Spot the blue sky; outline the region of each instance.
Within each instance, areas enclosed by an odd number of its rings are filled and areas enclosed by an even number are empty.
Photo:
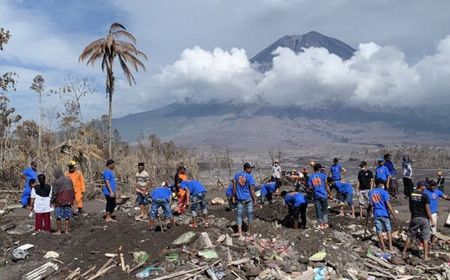
[[[369,75],[375,77],[369,83],[360,79],[361,73],[354,74],[354,65],[361,63],[361,59],[350,65],[341,65],[339,61],[322,71],[327,71],[336,67],[346,67],[350,75],[330,80],[332,88],[342,89],[344,97],[359,103],[365,98],[370,101],[371,90],[381,90],[376,88],[367,89],[367,85],[382,81],[394,86],[390,88],[380,87],[394,97],[394,101],[404,98],[410,87],[436,92],[436,97],[445,98],[442,91],[449,86],[438,77],[426,77],[425,73],[438,67],[439,56],[445,57],[447,45],[442,42],[450,32],[449,1],[354,1],[344,0],[322,1],[290,0],[231,0],[227,1],[211,0],[120,1],[94,0],[67,1],[47,0],[25,1],[3,0],[0,12],[0,26],[12,31],[12,37],[4,52],[0,53],[0,72],[15,71],[19,74],[19,84],[17,92],[10,94],[11,102],[25,118],[37,118],[37,98],[29,89],[34,74],[42,74],[47,79],[47,88],[56,88],[61,85],[67,75],[83,78],[87,77],[95,79],[99,94],[87,97],[83,102],[84,114],[89,117],[97,117],[107,111],[104,89],[104,76],[98,67],[88,67],[78,61],[78,57],[84,47],[91,41],[104,35],[112,22],[121,22],[137,37],[138,47],[148,54],[147,71],[137,74],[138,86],[130,87],[119,77],[114,103],[115,116],[148,110],[181,100],[191,95],[198,101],[230,99],[234,100],[249,101],[264,94],[283,92],[287,98],[299,98],[281,88],[284,82],[279,77],[287,77],[288,73],[274,71],[263,77],[249,68],[245,60],[285,34],[301,34],[314,30],[339,39],[357,48],[360,43],[375,43],[362,49],[367,52],[377,52],[380,61],[399,61],[390,68],[399,69],[383,78],[383,69],[377,69]],[[303,82],[311,87],[311,91],[327,92],[330,81],[318,76]],[[45,105],[49,112],[60,111],[59,98],[46,97]],[[312,54],[329,63],[335,63],[334,57],[323,57],[321,52]],[[286,61],[303,60],[307,57],[289,57],[287,52]],[[418,105],[423,98],[416,98],[410,105]],[[407,79],[417,80],[418,84],[404,83]],[[272,96],[262,96],[270,102],[277,99]],[[347,84],[338,84],[336,80],[346,80]],[[355,95],[344,95],[351,90]],[[359,64],[358,69],[368,68]]]

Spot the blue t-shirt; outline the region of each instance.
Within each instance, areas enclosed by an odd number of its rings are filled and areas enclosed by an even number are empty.
[[[114,192],[115,194],[116,190],[116,185],[115,174],[113,170],[109,169],[105,169],[103,172],[103,177],[105,185],[103,187],[103,194],[106,196],[110,196],[110,194],[109,190],[106,185],[106,181],[109,181],[110,187],[113,193]]]
[[[443,197],[444,195],[444,193],[438,189],[436,189],[433,191],[426,189],[424,192],[429,196],[430,202],[430,210],[432,214],[436,213],[438,212],[439,204],[439,198]]]
[[[231,183],[227,188],[225,194],[226,192],[226,196],[228,197],[232,197],[233,193],[233,186]]]
[[[268,182],[270,183],[266,183],[261,186],[261,195],[265,196],[269,193],[273,193],[275,192],[277,188],[276,187],[276,182]]]
[[[309,176],[308,183],[308,185],[312,188],[313,188],[314,193],[314,197],[327,198],[328,198],[328,194],[326,190],[326,182],[327,178],[326,174],[320,172],[316,172]]]
[[[183,189],[188,189],[191,196],[194,196],[198,194],[206,191],[205,187],[198,181],[194,180],[190,180],[188,181],[182,181],[180,184],[180,188]]]
[[[25,182],[25,186],[23,187],[28,188],[26,187],[30,188],[30,186],[29,184],[31,179],[35,179],[37,183],[37,173],[32,167],[28,167],[21,173],[26,177]]]
[[[376,174],[375,178],[378,179],[380,179],[384,181],[387,181],[388,177],[392,175],[391,174],[389,170],[386,166],[382,165],[383,166],[378,166],[376,169]]]
[[[337,193],[344,194],[352,194],[353,192],[352,184],[347,182],[345,183],[337,181],[335,181],[333,187],[339,192]]]
[[[393,161],[388,161],[390,160],[386,161],[385,160],[384,166],[387,167],[391,175],[391,176],[395,176],[396,175],[396,171],[393,163],[391,162]]]
[[[376,188],[370,191],[369,192],[369,202],[373,207],[374,218],[381,217],[389,217],[389,213],[387,205],[387,202],[390,200],[389,195],[387,191],[381,188]]]
[[[156,187],[152,192],[151,194],[152,200],[156,200],[163,199],[167,201],[170,201],[170,198],[172,194],[170,188],[161,186],[160,187]]]
[[[255,186],[255,181],[252,175],[243,171],[242,171],[235,174],[234,179],[236,183],[236,192],[237,200],[247,201],[252,199],[251,194],[251,187]]]
[[[298,207],[302,205],[302,204],[306,204],[307,202],[303,194],[296,192],[292,193],[287,193],[284,199],[286,204],[294,207]]]
[[[339,164],[332,165],[330,169],[331,173],[331,176],[334,181],[340,181],[341,179],[341,177],[342,165],[338,163]]]

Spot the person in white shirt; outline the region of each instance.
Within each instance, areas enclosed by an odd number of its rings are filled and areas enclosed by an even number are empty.
[[[136,191],[137,199],[136,199],[139,205],[140,209],[140,214],[139,218],[146,218],[148,215],[148,208],[149,182],[150,180],[149,175],[147,171],[145,171],[145,166],[142,162],[138,164],[138,170],[135,176],[136,182]]]
[[[274,164],[272,168],[272,181],[279,183],[281,186],[281,167],[278,160],[275,160]]]
[[[30,179],[30,185],[33,183],[33,189],[32,187],[31,194],[31,206],[35,213],[35,231],[45,231],[50,232],[51,228],[50,214],[53,210],[51,203],[52,187],[45,183],[45,175],[41,173],[38,177],[39,184],[37,185],[33,178],[34,183]]]

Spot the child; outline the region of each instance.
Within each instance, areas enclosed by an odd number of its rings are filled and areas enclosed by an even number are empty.
[[[32,188],[31,193],[31,208],[36,212],[35,219],[35,231],[45,231],[50,232],[51,228],[50,214],[53,210],[50,203],[51,199],[52,187],[44,182],[46,178],[44,174],[40,174],[38,177],[39,184],[37,184]]]
[[[62,169],[56,169],[54,175],[56,179],[53,185],[53,191],[52,195],[51,202],[55,207],[55,214],[57,222],[57,230],[55,234],[61,234],[61,220],[64,220],[64,231],[67,235],[69,232],[69,222],[71,217],[73,213],[71,208],[75,198],[73,186],[72,182],[69,178],[64,176]]]
[[[149,223],[150,230],[154,230],[154,222],[158,214],[158,211],[160,207],[163,209],[165,218],[170,220],[173,227],[175,224],[170,205],[172,200],[172,192],[170,188],[165,185],[167,184],[162,184],[161,186],[157,187],[152,191],[151,196],[152,200],[151,205],[151,209],[149,215],[150,216]]]
[[[355,213],[355,209],[353,203],[353,191],[352,184],[346,182],[340,181],[334,181],[332,177],[331,179],[330,176],[327,180],[331,187],[332,188],[336,189],[338,194],[338,198],[341,203],[340,208],[340,213],[341,214],[337,215],[342,217],[345,216],[344,209],[344,205],[346,204],[351,207],[352,214],[352,218],[356,218]]]
[[[288,207],[289,211],[289,215],[292,220],[293,218],[294,224],[294,229],[298,228],[299,215],[300,216],[302,221],[301,226],[301,228],[306,229],[306,218],[307,202],[303,194],[302,194],[298,192],[290,192],[282,191],[281,195],[284,199],[285,202]]]

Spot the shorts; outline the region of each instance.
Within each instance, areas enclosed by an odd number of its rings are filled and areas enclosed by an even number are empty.
[[[207,215],[207,202],[205,201],[205,197],[206,193],[204,192],[193,195],[192,195],[190,200],[191,206],[192,215],[193,217],[197,216],[197,209],[200,205],[203,215]]]
[[[437,227],[438,217],[438,213],[433,213],[432,216],[433,221],[435,225],[433,226],[431,226],[431,234],[434,235],[437,233]]]
[[[411,239],[415,239],[418,237],[420,240],[427,241],[430,239],[431,232],[430,229],[430,223],[428,219],[426,218],[420,217],[416,217],[411,220],[409,226],[408,233],[408,237]]]
[[[374,220],[374,222],[376,230],[377,233],[388,232],[392,232],[391,222],[389,218],[387,217],[376,217]]]
[[[340,193],[339,196],[339,201],[345,203],[346,203],[350,206],[353,206],[353,197],[352,193]]]
[[[360,207],[368,207],[369,200],[368,196],[369,190],[360,190],[359,197],[359,203]]]
[[[165,199],[158,199],[152,201],[151,208],[149,212],[149,215],[151,219],[155,219],[157,217],[159,208],[162,207],[162,210],[163,208],[165,218],[170,218],[172,217],[172,213],[169,201],[168,201]]]
[[[70,205],[66,206],[60,206],[55,208],[55,215],[57,220],[62,220],[60,219],[69,220],[72,216],[72,210]]]
[[[143,206],[149,205],[148,204],[148,200],[147,196],[146,196],[139,192],[136,192],[136,197],[137,195],[136,199],[138,203],[138,205]]]

